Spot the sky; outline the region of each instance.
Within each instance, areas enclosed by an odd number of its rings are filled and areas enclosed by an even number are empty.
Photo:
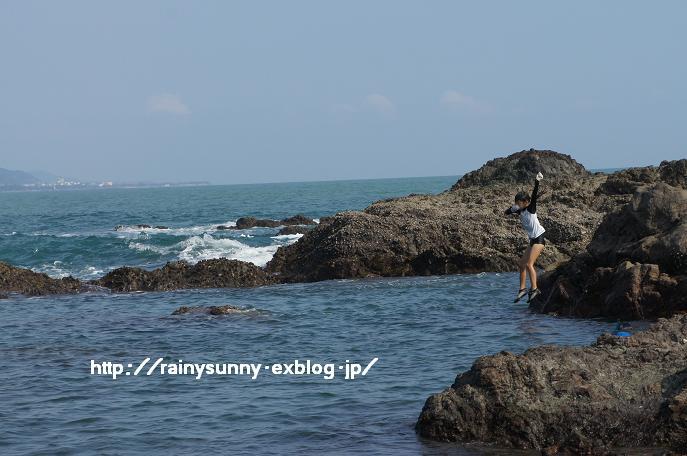
[[[487,160],[531,147],[568,153],[590,169],[656,164],[663,160],[687,157],[687,2],[681,1],[419,1],[392,0],[300,1],[54,1],[0,0],[0,168],[46,171],[85,180],[146,181],[209,181],[215,183],[244,183],[444,175],[458,175],[481,166]]]

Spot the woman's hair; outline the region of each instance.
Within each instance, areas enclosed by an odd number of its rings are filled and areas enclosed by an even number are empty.
[[[520,191],[515,196],[514,201],[530,201],[530,195],[524,192]]]

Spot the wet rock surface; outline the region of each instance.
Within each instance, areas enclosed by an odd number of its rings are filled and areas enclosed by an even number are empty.
[[[247,229],[255,227],[273,227],[297,225],[313,225],[317,222],[300,214],[280,220],[262,219],[258,219],[254,217],[242,217],[237,220],[236,225],[233,229]]]
[[[191,288],[226,288],[255,287],[275,283],[274,278],[266,273],[263,269],[250,263],[222,258],[201,261],[195,264],[190,264],[183,261],[168,263],[161,268],[149,271],[140,268],[124,267],[116,269],[92,283],[108,288],[115,292],[152,291],[164,291]]]
[[[672,186],[661,181],[637,187],[630,202],[605,217],[585,250],[555,270],[544,275],[539,281],[543,293],[539,300],[532,303],[531,307],[536,311],[583,317],[609,317],[627,319],[641,319],[668,316],[680,311],[687,311],[687,190],[681,186]],[[682,169],[680,162],[662,163],[662,169]],[[681,182],[672,171],[669,175],[671,182]]]
[[[575,454],[601,454],[613,447],[667,447],[679,452],[687,449],[687,315],[681,314],[668,319],[661,319],[648,330],[626,338],[604,334],[593,346],[583,347],[544,346],[530,349],[521,355],[505,352],[479,358],[468,371],[459,375],[451,387],[428,398],[416,424],[416,430],[421,436],[439,441],[482,442],[504,447],[543,450],[551,454],[564,451]]]
[[[60,279],[51,278],[47,274],[34,272],[27,269],[15,267],[0,261],[0,294],[6,297],[7,293],[16,293],[30,296],[34,296],[54,294],[65,294],[78,293],[84,289],[83,283],[72,277],[68,277]]]

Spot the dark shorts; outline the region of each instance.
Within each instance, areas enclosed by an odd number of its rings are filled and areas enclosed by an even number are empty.
[[[546,243],[544,236],[544,234],[541,235],[535,238],[531,238],[530,241],[530,246],[537,244],[545,245]]]

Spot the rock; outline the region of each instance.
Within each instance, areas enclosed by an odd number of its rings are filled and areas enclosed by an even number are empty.
[[[682,159],[673,161],[664,161],[657,167],[650,166],[646,167],[638,167],[630,168],[616,172],[610,175],[605,183],[600,186],[599,191],[611,195],[631,195],[641,186],[662,182],[675,187],[687,188],[687,159]]]
[[[225,225],[218,225],[217,227],[216,225],[216,230],[226,230],[233,229],[236,227]]]
[[[166,226],[158,225],[154,227],[155,229],[162,230],[166,230],[170,229]]]
[[[294,225],[289,226],[285,226],[279,230],[278,235],[285,235],[304,234],[312,229],[312,226]]]
[[[236,225],[233,229],[247,229],[255,227],[274,227],[294,225],[313,225],[316,223],[311,219],[299,214],[299,215],[294,216],[280,220],[260,219],[253,217],[242,217],[237,220]]]
[[[594,345],[587,347],[544,346],[530,349],[520,356],[506,352],[479,358],[468,372],[458,375],[452,387],[428,398],[417,421],[416,430],[423,437],[439,441],[481,442],[503,447],[590,454],[601,454],[613,448],[666,447],[683,452],[687,443],[687,315],[678,315],[669,320],[661,320],[646,331],[622,338],[606,334],[600,337]]]
[[[555,270],[547,273],[540,278],[541,297],[530,306],[534,311],[584,317],[605,317],[627,319],[643,319],[669,316],[676,312],[687,310],[687,190],[659,182],[654,184],[641,186],[636,190],[630,203],[607,215],[596,231],[586,250]],[[676,181],[674,174],[669,175]]]
[[[190,288],[230,288],[253,287],[275,283],[275,279],[260,268],[251,263],[221,258],[201,261],[193,265],[183,261],[171,262],[161,268],[149,271],[140,268],[124,267],[113,270],[101,278],[92,282],[93,284],[106,287],[115,292],[154,291],[163,291]]]
[[[518,152],[506,158],[494,160],[477,171],[467,174],[451,190],[438,195],[417,195],[378,201],[362,211],[347,211],[325,219],[292,245],[281,247],[266,267],[268,271],[280,274],[284,281],[294,282],[363,277],[423,275],[517,270],[517,261],[527,245],[527,238],[516,217],[507,217],[502,212],[512,204],[514,194],[522,188],[529,192],[537,169],[551,174],[543,182],[538,213],[551,238],[539,261],[542,267],[551,267],[584,250],[605,212],[602,207],[616,207],[614,196],[595,193],[608,176],[591,174],[568,156],[549,151]]]
[[[245,313],[246,310],[235,306],[227,305],[222,306],[182,306],[175,310],[172,315],[200,314],[215,315],[224,315],[240,313]]]
[[[7,294],[1,293],[0,294],[0,299],[7,299],[10,297]]]
[[[17,293],[29,296],[47,295],[54,294],[68,294],[82,292],[83,285],[80,281],[72,277],[67,277],[60,279],[54,279],[43,273],[37,273],[27,269],[15,267],[0,261],[0,294],[11,293]]]
[[[465,174],[450,190],[469,187],[482,187],[502,183],[514,185],[521,184],[530,185],[533,179],[533,173],[542,172],[547,180],[585,178],[591,175],[584,167],[569,156],[554,151],[529,149],[516,153],[504,158],[497,158],[489,161],[479,169]]]
[[[265,219],[258,219],[254,217],[242,217],[237,220],[236,225],[233,229],[247,229],[255,227],[276,227],[281,225],[280,221]]]
[[[293,225],[314,225],[317,223],[312,219],[308,218],[301,214],[299,214],[294,216],[287,218],[281,220],[281,224],[286,226]]]

